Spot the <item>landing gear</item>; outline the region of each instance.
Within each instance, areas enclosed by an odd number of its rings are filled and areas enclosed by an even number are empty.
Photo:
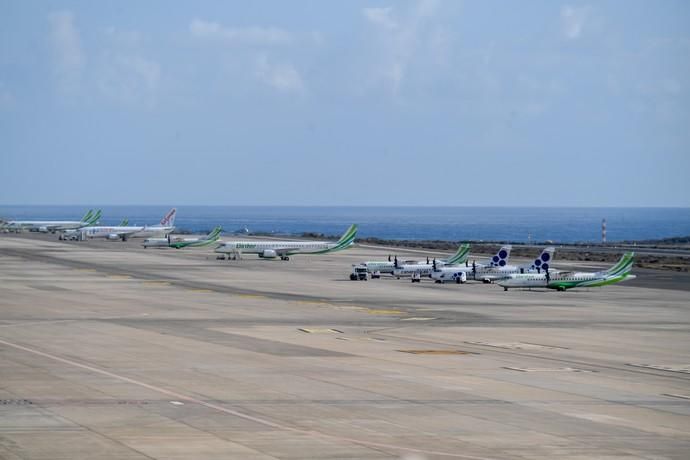
[[[285,261],[289,261],[290,260],[289,256],[281,256],[281,258],[280,256],[281,260]]]
[[[504,291],[508,291],[508,287],[504,287]]]

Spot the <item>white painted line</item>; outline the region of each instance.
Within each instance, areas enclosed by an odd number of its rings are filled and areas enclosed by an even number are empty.
[[[110,377],[117,380],[128,383],[181,400],[197,404],[217,411],[272,428],[302,435],[317,437],[342,442],[347,442],[363,446],[430,455],[473,460],[497,460],[492,458],[429,450],[406,447],[327,434],[318,431],[301,429],[253,416],[215,404],[206,402],[174,391],[152,385],[138,380],[88,365],[0,339],[0,344],[40,356],[75,367]]]
[[[170,401],[170,404],[178,406],[180,406],[184,405],[184,403],[179,401]]]

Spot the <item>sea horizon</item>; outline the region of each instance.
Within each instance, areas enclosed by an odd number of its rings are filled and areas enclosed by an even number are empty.
[[[181,205],[177,207],[176,228],[182,232],[205,232],[220,224],[226,233],[230,233],[247,229],[251,232],[296,235],[307,233],[339,235],[353,222],[359,225],[358,236],[397,240],[491,241],[538,242],[549,241],[567,243],[601,242],[602,219],[606,219],[607,242],[645,240],[690,236],[690,208],[678,207],[639,207],[455,206],[350,206]],[[91,205],[0,205],[0,219],[52,219],[59,220],[80,219],[88,209],[103,209],[102,225],[115,225],[126,217],[131,225],[155,225],[172,206],[166,205]]]

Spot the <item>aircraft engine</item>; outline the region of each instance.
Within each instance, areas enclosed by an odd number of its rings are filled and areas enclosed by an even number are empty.
[[[260,253],[260,256],[263,258],[273,258],[277,257],[277,254],[275,250],[267,249]]]
[[[39,232],[44,233],[46,233],[50,230],[47,227],[43,226],[44,227],[39,227]]]
[[[120,236],[118,234],[112,233],[113,234],[109,234],[107,237],[108,240],[116,240],[120,239]]]

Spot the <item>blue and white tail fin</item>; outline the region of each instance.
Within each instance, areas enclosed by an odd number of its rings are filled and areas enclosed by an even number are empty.
[[[163,218],[160,222],[160,226],[165,227],[170,227],[174,226],[174,224],[176,213],[176,208],[172,208]]]
[[[531,262],[531,264],[526,264],[519,267],[529,270],[535,270],[538,272],[545,271],[550,269],[553,258],[555,251],[555,247],[550,246],[543,249],[540,255]]]
[[[498,251],[491,259],[487,264],[488,266],[495,267],[501,267],[507,265],[512,247],[511,245],[506,245],[501,247]]]

